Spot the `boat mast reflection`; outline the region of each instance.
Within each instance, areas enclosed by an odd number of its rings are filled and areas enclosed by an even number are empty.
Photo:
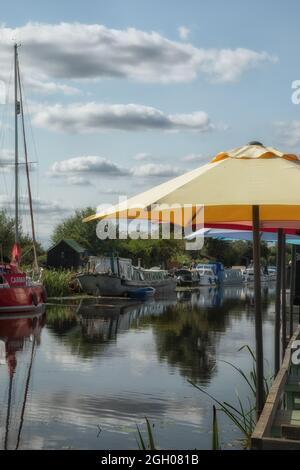
[[[26,407],[36,348],[40,344],[41,332],[45,322],[45,311],[43,307],[38,313],[32,314],[23,314],[0,316],[0,365],[4,366],[7,365],[8,377],[8,395],[5,420],[3,445],[4,451],[13,448],[18,451],[20,444]],[[25,375],[25,382],[22,400],[22,405],[16,433],[16,442],[14,446],[9,446],[9,441],[11,436],[13,396],[14,382],[18,373],[17,368],[18,364],[17,355],[20,353],[24,353],[30,349],[30,354],[29,361]]]

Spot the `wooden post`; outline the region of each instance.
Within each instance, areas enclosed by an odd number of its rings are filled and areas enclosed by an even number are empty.
[[[282,315],[281,313],[282,319],[282,360],[285,354],[286,344],[287,329],[286,324],[286,239],[285,234],[283,234],[282,245],[282,280],[281,278],[282,286],[282,296],[281,300],[282,308]]]
[[[293,314],[294,302],[295,282],[295,272],[296,262],[295,264],[296,258],[296,249],[295,245],[292,245],[292,257],[291,261],[290,280],[290,338],[292,337],[293,333]]]
[[[254,275],[254,287],[255,309],[255,325],[256,347],[256,373],[257,377],[256,390],[256,407],[257,419],[260,415],[264,405],[264,382],[263,359],[263,340],[262,321],[261,298],[261,294],[260,249],[260,229],[259,210],[259,206],[253,206],[252,210],[253,228],[253,253]]]
[[[275,331],[274,335],[275,355],[274,362],[275,368],[274,372],[276,377],[280,367],[280,337],[281,315],[281,291],[282,259],[282,249],[283,229],[278,229],[277,236],[277,265],[276,288],[275,313]]]

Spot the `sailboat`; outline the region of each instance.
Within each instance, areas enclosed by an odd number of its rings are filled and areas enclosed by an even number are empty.
[[[18,55],[18,45],[14,44],[14,84],[15,110],[14,114],[15,128],[15,222],[15,240],[10,263],[5,263],[0,259],[0,313],[10,313],[32,311],[36,310],[46,302],[46,292],[41,282],[33,280],[26,273],[21,271],[19,267],[21,256],[19,226],[19,179],[18,122],[21,115],[21,118],[24,144],[25,162],[29,200],[34,255],[36,271],[38,269],[33,213],[27,153],[22,95]]]

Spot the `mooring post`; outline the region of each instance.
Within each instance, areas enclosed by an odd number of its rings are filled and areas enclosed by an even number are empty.
[[[282,307],[282,359],[284,358],[286,346],[287,327],[286,326],[286,237],[283,233],[282,244],[282,280],[281,278],[282,286],[282,297],[281,301]]]
[[[282,261],[282,249],[283,229],[278,229],[277,236],[277,265],[276,288],[275,311],[275,318],[274,341],[275,350],[274,365],[274,371],[276,376],[279,370],[280,366],[280,337],[281,315],[281,291]]]
[[[263,359],[263,341],[262,320],[261,297],[261,278],[260,255],[260,229],[259,206],[253,206],[252,210],[253,228],[253,253],[254,275],[254,287],[255,309],[255,325],[256,347],[256,374],[257,378],[256,389],[256,407],[257,419],[260,415],[264,405],[264,382]]]
[[[296,262],[295,264],[296,258],[296,249],[295,245],[292,245],[292,257],[291,261],[290,278],[290,338],[292,337],[294,329],[293,320],[294,301],[295,283],[295,270]]]

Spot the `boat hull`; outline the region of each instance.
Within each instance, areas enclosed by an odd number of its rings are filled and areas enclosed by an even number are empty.
[[[79,281],[83,291],[91,295],[102,296],[120,297],[128,295],[128,293],[140,288],[151,287],[155,289],[155,295],[162,295],[166,293],[174,292],[178,281],[174,278],[169,278],[161,280],[143,281],[139,281],[123,280],[116,276],[112,276],[105,274],[96,274],[82,274],[77,277],[78,281]]]
[[[34,311],[46,302],[44,287],[40,286],[25,286],[23,287],[14,287],[4,288],[0,289],[0,313],[30,312]]]

